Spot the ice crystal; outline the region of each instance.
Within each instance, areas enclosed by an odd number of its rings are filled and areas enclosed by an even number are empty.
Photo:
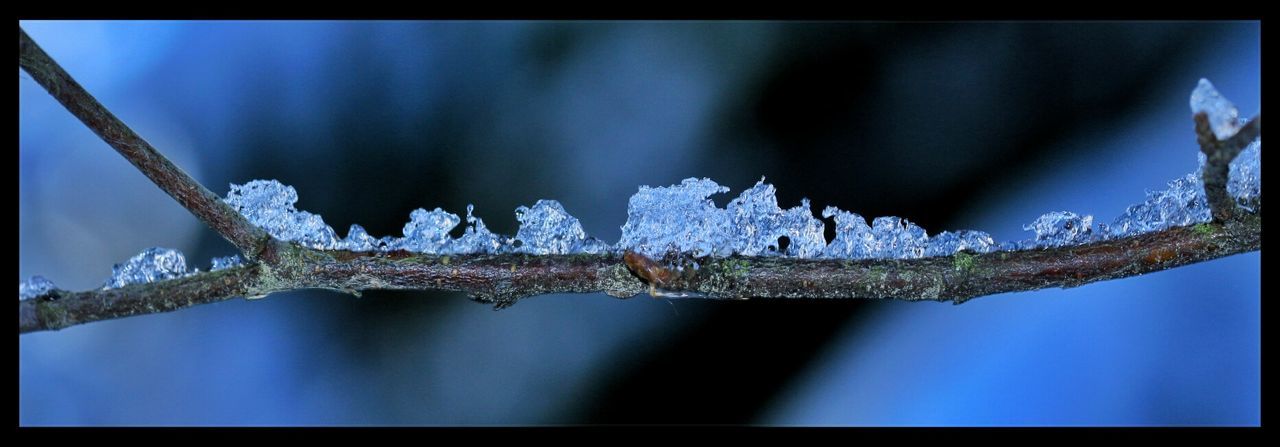
[[[1240,120],[1238,110],[1231,102],[1221,95],[1207,79],[1201,79],[1192,93],[1190,100],[1190,106],[1193,114],[1204,112],[1207,116],[1211,128],[1218,140],[1224,140],[1236,134],[1242,124]]]
[[[1035,248],[1036,244],[1034,240],[1022,240],[1018,241],[1007,241],[997,244],[994,251],[1014,251]]]
[[[828,206],[822,211],[822,216],[829,218],[834,217],[836,236],[825,249],[822,256],[832,258],[864,259],[873,257],[873,236],[871,232],[871,228],[863,217],[858,214],[844,211],[832,206]]]
[[[835,238],[828,243],[824,237],[824,223],[813,215],[810,202],[805,198],[800,205],[783,210],[778,204],[775,188],[762,179],[729,202],[725,208],[718,208],[708,197],[730,191],[708,178],[687,178],[677,185],[662,187],[643,186],[630,198],[620,240],[612,249],[631,250],[657,257],[673,251],[691,256],[789,256],[802,258],[901,259],[952,255],[963,250],[978,253],[1067,246],[1133,235],[1211,220],[1199,172],[1171,181],[1165,190],[1147,193],[1146,201],[1131,206],[1110,224],[1094,224],[1092,216],[1063,212],[1048,212],[1023,228],[1035,232],[1032,239],[996,243],[987,233],[969,230],[943,232],[929,237],[925,230],[900,217],[877,217],[869,224],[862,216],[833,207],[824,208],[821,216],[835,220]],[[320,216],[293,208],[298,199],[296,190],[273,180],[257,180],[233,186],[225,201],[275,237],[314,248],[359,251],[405,250],[425,254],[470,254],[516,252],[539,255],[606,252],[611,246],[586,234],[580,222],[554,200],[543,200],[515,210],[520,226],[514,238],[492,233],[468,204],[464,234],[456,240],[448,235],[463,219],[439,208],[414,210],[403,229],[404,237],[372,237],[360,225],[351,225],[346,237],[340,240]],[[1259,139],[1248,146],[1231,164],[1228,191],[1246,211],[1254,212],[1261,192]],[[1207,112],[1218,138],[1233,136],[1241,123],[1236,108],[1203,80],[1192,95],[1191,104],[1194,112]]]
[[[739,254],[747,256],[756,256],[778,250],[777,229],[782,212],[777,204],[774,187],[761,181],[752,187],[742,192],[740,196],[730,201],[726,208],[733,233],[729,249]]]
[[[925,255],[929,239],[923,229],[895,216],[878,218],[871,227],[859,216],[828,207],[823,216],[837,218],[837,239],[828,244],[823,235],[824,223],[813,215],[810,202],[804,198],[798,206],[786,209],[779,208],[774,187],[761,180],[720,209],[707,197],[729,190],[708,179],[689,178],[676,185],[665,187],[642,187],[629,201],[628,216],[617,249],[631,249],[654,257],[673,251],[698,257],[710,255],[789,256],[804,258],[917,258]],[[448,235],[463,219],[439,208],[414,210],[403,230],[404,237],[373,238],[362,226],[352,224],[345,238],[339,239],[320,216],[294,209],[298,197],[295,189],[273,180],[256,180],[243,185],[234,185],[225,200],[248,218],[278,238],[302,243],[312,248],[363,251],[403,250],[434,255],[516,252],[539,255],[606,252],[611,246],[586,234],[580,222],[554,200],[542,200],[515,211],[521,226],[514,238],[493,234],[473,212],[475,207],[468,205],[464,235],[455,239]],[[930,253],[960,250],[984,251],[990,247],[978,232],[961,232],[953,236],[946,232]]]
[[[47,293],[57,288],[53,282],[40,275],[37,275],[20,282],[18,300],[24,300],[38,297]]]
[[[978,253],[1076,245],[1106,238],[1123,237],[1211,220],[1199,175],[1195,172],[1171,182],[1166,190],[1148,193],[1146,202],[1131,206],[1109,225],[1093,223],[1093,218],[1068,212],[1048,212],[1023,228],[1035,232],[1034,239],[996,243],[987,233],[969,230],[939,233],[930,238],[925,230],[900,217],[878,217],[869,225],[862,216],[833,207],[824,208],[821,216],[835,220],[835,238],[828,244],[823,235],[824,223],[813,215],[807,198],[798,206],[784,210],[778,206],[775,187],[761,180],[720,209],[708,197],[729,190],[709,179],[688,178],[677,185],[662,187],[642,186],[628,203],[628,218],[616,250],[630,249],[654,257],[672,251],[694,256],[789,256],[803,258],[880,259],[909,259],[927,256],[948,256],[963,250]],[[540,255],[606,252],[611,246],[586,234],[581,224],[555,200],[540,200],[531,207],[519,207],[515,214],[521,225],[514,238],[493,234],[473,212],[475,207],[468,205],[464,235],[455,239],[448,235],[463,219],[439,208],[414,210],[403,229],[404,237],[373,238],[359,225],[351,225],[346,238],[338,240],[320,216],[294,209],[296,190],[275,181],[257,181],[234,186],[226,201],[279,239],[298,241],[313,248],[371,251],[403,250],[436,255],[516,252]],[[1246,210],[1260,198],[1260,140],[1250,144],[1232,164],[1228,190]]]
[[[1254,212],[1253,206],[1255,201],[1260,199],[1261,185],[1260,152],[1261,140],[1260,138],[1244,148],[1230,164],[1230,173],[1227,187],[1230,195],[1236,199],[1238,204],[1250,212]]]
[[[506,245],[506,238],[500,236],[489,231],[482,220],[473,216],[474,205],[468,204],[466,220],[468,224],[463,235],[454,241],[453,248],[454,253],[500,253]]]
[[[184,255],[179,251],[167,248],[155,247],[144,250],[124,263],[115,265],[111,277],[102,288],[107,289],[119,288],[132,284],[143,284],[163,280],[181,277],[188,274]]]
[[[777,230],[779,238],[784,236],[789,239],[789,245],[785,251],[785,255],[806,258],[812,258],[820,256],[827,245],[824,234],[824,224],[812,214],[810,202],[806,197],[800,205],[786,210],[782,213],[779,226]]]
[[[725,209],[729,220],[729,226],[720,230],[728,230],[728,246],[720,250],[748,256],[783,254],[804,257],[815,257],[821,254],[826,245],[822,222],[811,213],[809,200],[803,199],[801,205],[784,211],[778,207],[775,188],[771,185],[763,183],[763,179],[730,202]],[[779,248],[783,237],[787,237],[788,245],[785,252]]]
[[[874,258],[887,258],[906,259],[923,257],[928,238],[925,230],[903,218],[886,216],[874,219],[871,230],[872,240],[871,253]]]
[[[429,212],[419,207],[410,213],[410,220],[403,228],[404,238],[392,242],[392,249],[400,249],[427,254],[451,254],[450,247],[451,239],[448,233],[461,222],[461,218],[455,214],[449,213],[437,208]]]
[[[345,239],[338,239],[333,229],[318,215],[294,209],[299,196],[294,188],[272,180],[255,180],[242,185],[231,185],[231,191],[224,200],[253,223],[278,239],[297,242],[310,248],[358,251],[379,251],[402,250],[433,255],[454,254],[499,253],[510,249],[514,239],[492,233],[481,220],[472,214],[474,207],[468,204],[465,233],[455,240],[448,234],[463,220],[457,215],[438,208],[431,211],[420,208],[410,212],[410,221],[403,226],[403,237],[373,237],[360,225],[352,224]],[[518,238],[522,245],[520,252],[540,254],[597,253],[608,250],[608,244],[585,235],[578,220],[567,213],[557,201],[539,201],[533,208],[523,207],[516,212],[522,224]]]
[[[1211,215],[1199,175],[1195,174],[1189,174],[1170,182],[1166,190],[1147,193],[1147,199],[1142,203],[1129,206],[1122,215],[1116,218],[1108,228],[1107,235],[1112,238],[1129,236],[1181,226],[1210,221]]]
[[[1035,232],[1035,246],[1043,248],[1082,244],[1091,241],[1093,236],[1092,229],[1092,215],[1080,216],[1074,213],[1062,211],[1045,213],[1029,225],[1025,225],[1023,229]]]
[[[352,224],[349,228],[346,238],[339,242],[338,248],[351,251],[374,251],[383,250],[386,248],[383,244],[383,240],[375,238],[369,235],[363,227],[357,224]]]
[[[781,254],[805,258],[826,257],[859,259],[876,257],[895,258],[917,258],[923,256],[927,237],[923,229],[899,218],[878,218],[872,227],[860,216],[830,207],[824,210],[823,217],[836,217],[836,238],[828,245],[823,235],[824,224],[813,215],[807,198],[799,206],[784,210],[778,207],[775,188],[761,181],[743,192],[723,209],[717,208],[707,197],[727,190],[709,179],[690,178],[675,186],[654,188],[642,187],[629,203],[627,223],[623,227],[623,237],[617,246],[657,257],[668,251],[677,251],[695,256],[736,254],[748,256],[775,255]],[[783,237],[788,241],[785,251],[780,248]]]
[[[986,253],[992,251],[996,246],[991,236],[985,232],[968,230],[954,232],[945,231],[929,238],[925,251],[925,256],[949,256],[963,250],[971,251],[979,253]]]
[[[774,187],[761,181],[744,191],[723,209],[716,207],[708,196],[729,191],[709,179],[688,178],[679,185],[655,188],[644,186],[631,198],[628,208],[628,219],[622,228],[623,236],[617,247],[659,257],[670,250],[696,256],[741,254],[748,256],[781,255],[816,257],[822,254],[826,246],[822,221],[813,216],[807,198],[798,206],[784,210],[778,206]],[[788,242],[782,250],[783,238]]]
[[[652,256],[659,256],[668,251],[677,251],[699,257],[714,254],[726,256],[732,253],[732,246],[724,240],[730,222],[724,210],[717,207],[707,198],[713,194],[727,192],[728,188],[719,185],[708,178],[687,178],[681,184],[668,187],[655,187],[641,186],[638,192],[630,198],[628,206],[628,219],[622,227],[622,237],[616,246]]]
[[[822,256],[830,258],[863,259],[883,258],[890,259],[906,259],[924,257],[929,239],[926,232],[906,219],[888,216],[875,218],[870,226],[861,215],[829,206],[821,213],[825,217],[834,217],[836,228],[836,236],[823,251]]]
[[[338,239],[334,230],[324,222],[320,216],[308,212],[295,210],[294,205],[298,199],[296,189],[274,180],[255,180],[242,185],[231,184],[231,189],[224,201],[246,217],[251,223],[262,228],[274,237],[286,241],[293,241],[308,247],[318,249],[334,249],[339,247]]]
[[[579,221],[568,213],[557,200],[539,200],[532,208],[521,206],[515,212],[520,225],[515,239],[519,244],[513,249],[517,252],[539,255],[583,253],[591,254],[600,253],[608,249],[608,245],[597,239],[587,237]]]
[[[1144,202],[1130,206],[1103,231],[1098,231],[1110,238],[1123,237],[1211,221],[1212,217],[1204,192],[1202,178],[1206,156],[1199,154],[1200,167],[1197,171],[1169,182],[1167,190],[1149,191]],[[1260,197],[1261,186],[1260,163],[1260,137],[1248,146],[1231,162],[1227,186],[1228,192],[1246,211],[1254,212],[1253,206]],[[1190,104],[1193,113],[1206,113],[1215,136],[1220,139],[1226,139],[1236,134],[1243,123],[1235,106],[1228,100],[1220,95],[1209,81],[1202,79],[1191,95]]]
[[[216,257],[211,260],[212,265],[210,271],[217,271],[237,266],[243,263],[241,258],[237,255],[231,255],[233,256],[221,257]]]
[[[924,229],[901,217],[877,217],[869,224],[863,216],[828,206],[821,215],[834,221],[836,237],[828,243],[824,238],[824,223],[813,215],[808,198],[790,209],[779,208],[775,188],[762,179],[720,209],[708,197],[730,191],[708,178],[687,178],[677,185],[662,187],[643,186],[630,198],[620,240],[612,249],[631,250],[657,257],[674,251],[692,257],[737,255],[853,259],[912,259],[927,256],[950,256],[962,251],[981,253],[1069,246],[1211,221],[1201,179],[1205,160],[1201,154],[1201,169],[1170,182],[1165,190],[1148,192],[1144,202],[1130,206],[1110,224],[1094,225],[1092,216],[1065,212],[1049,212],[1022,228],[1034,232],[1033,239],[996,243],[988,233],[969,230],[943,232],[929,237]],[[531,207],[520,207],[515,211],[520,227],[514,238],[492,233],[468,204],[464,234],[455,240],[449,234],[463,219],[440,208],[413,210],[401,237],[374,238],[360,225],[351,225],[346,237],[340,240],[319,215],[296,209],[297,190],[274,180],[254,180],[242,185],[233,185],[224,202],[275,238],[322,250],[379,251],[404,250],[426,254],[485,254],[515,252],[535,255],[604,253],[612,247],[586,234],[580,222],[554,200],[539,200]],[[114,272],[103,288],[116,288],[191,275],[181,252],[156,246],[112,267]],[[1236,107],[1220,94],[1208,80],[1201,79],[1189,98],[1193,114],[1205,113],[1216,138],[1223,140],[1233,137],[1244,123]],[[1260,138],[1244,149],[1230,164],[1228,192],[1245,211],[1256,212],[1261,196]],[[36,275],[19,283],[19,299],[28,299],[53,291],[54,283]],[[239,256],[213,258],[213,272],[243,264]]]

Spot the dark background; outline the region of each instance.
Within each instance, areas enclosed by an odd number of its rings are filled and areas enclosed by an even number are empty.
[[[1072,210],[1106,223],[1166,181],[1196,169],[1196,148],[1186,99],[1199,77],[1207,77],[1248,116],[1260,111],[1259,23],[1002,23],[536,22],[22,22],[24,29],[108,107],[212,190],[223,195],[229,183],[271,177],[298,188],[299,208],[320,214],[342,235],[356,222],[377,236],[399,233],[411,209],[440,207],[461,215],[470,203],[493,232],[515,234],[514,207],[557,198],[594,237],[617,242],[629,197],[641,185],[665,186],[690,176],[710,177],[733,190],[715,199],[722,205],[764,175],[785,208],[809,197],[816,213],[830,204],[867,216],[902,215],[930,231],[981,229],[1001,240],[1029,237],[1020,227],[1045,211]],[[1259,256],[1255,253],[1157,274],[1078,288],[988,297],[965,304],[840,301],[738,302],[617,300],[601,294],[539,296],[497,313],[453,293],[368,291],[362,298],[307,290],[19,337],[20,424],[432,424],[729,423],[824,425],[1259,424]],[[179,248],[197,268],[234,251],[92,135],[24,74],[19,74],[20,279],[41,273],[69,290],[98,287],[115,264],[152,245]]]

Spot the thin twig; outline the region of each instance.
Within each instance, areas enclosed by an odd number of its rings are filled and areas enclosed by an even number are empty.
[[[908,260],[837,260],[747,257],[697,259],[700,268],[692,269],[692,259],[684,260],[685,270],[670,276],[663,286],[667,290],[693,292],[712,299],[853,298],[947,301],[961,303],[978,296],[1055,287],[1073,287],[1104,280],[1129,277],[1260,249],[1261,216],[1242,213],[1237,220],[1182,227],[1091,244],[1050,249],[971,254]],[[444,256],[418,255],[406,252],[368,253],[308,250],[292,245],[287,261],[270,269],[241,267],[233,277],[220,272],[204,273],[187,278],[118,289],[71,293],[59,291],[35,300],[20,301],[20,333],[54,329],[111,318],[166,311],[246,295],[264,295],[271,292],[315,288],[350,292],[375,289],[463,291],[478,301],[506,307],[527,296],[566,292],[603,292],[623,299],[647,292],[647,284],[629,271],[618,254],[533,256],[517,254]]]
[[[78,292],[55,290],[40,297],[19,302],[19,333],[59,329],[95,321],[172,311],[196,305],[212,303],[242,296],[253,296],[268,293],[262,286],[264,282],[259,265],[247,265],[214,272],[206,272],[188,277],[152,283],[128,286],[116,289],[100,289]]]
[[[1219,140],[1212,130],[1207,114],[1199,111],[1194,117],[1197,140],[1201,150],[1206,156],[1206,161],[1203,169],[1202,180],[1213,218],[1219,222],[1228,220],[1235,214],[1237,206],[1229,194],[1227,188],[1230,164],[1242,150],[1260,136],[1261,128],[1261,113],[1247,123],[1234,135],[1224,140]]]
[[[49,56],[19,27],[19,65],[70,112],[162,189],[206,224],[225,238],[250,259],[256,259],[270,240],[265,231],[253,225],[243,216],[165,157],[116,117],[92,96],[55,61]]]
[[[643,262],[658,272],[632,272],[619,254],[531,256],[523,254],[431,256],[399,251],[385,253],[314,250],[272,239],[180,170],[101,106],[32,42],[20,28],[20,65],[72,112],[182,204],[242,250],[251,260],[243,266],[160,282],[80,292],[55,290],[34,299],[19,301],[19,333],[58,329],[100,320],[163,312],[244,296],[259,298],[274,292],[319,288],[352,293],[375,289],[445,290],[466,292],[475,300],[505,307],[524,297],[561,292],[603,292],[616,297],[632,297],[660,284],[646,284],[660,277],[662,289],[712,299],[775,298],[856,298],[951,301],[958,304],[978,296],[1055,287],[1073,287],[1097,281],[1134,276],[1261,249],[1261,215],[1233,212],[1235,204],[1214,206],[1215,221],[1083,245],[1040,250],[1008,251],[906,260],[840,260],[751,257],[687,259],[671,256],[665,263]],[[1229,140],[1206,139],[1207,120],[1197,115],[1197,129],[1209,160],[1204,184],[1213,204],[1215,195],[1225,195],[1226,167],[1244,146],[1260,135],[1260,115]],[[1215,166],[1211,183],[1208,166]]]

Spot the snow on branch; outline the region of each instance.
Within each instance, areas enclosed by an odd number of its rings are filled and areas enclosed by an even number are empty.
[[[836,237],[829,242],[807,199],[787,210],[778,206],[774,188],[762,180],[719,209],[708,197],[729,191],[710,179],[691,178],[669,187],[642,187],[630,200],[622,238],[613,245],[587,235],[579,222],[556,200],[543,200],[515,211],[521,226],[514,237],[491,233],[468,205],[464,235],[455,239],[448,235],[464,218],[440,209],[414,209],[400,236],[375,237],[353,224],[343,239],[319,215],[296,209],[297,190],[271,179],[231,186],[226,198],[219,198],[161,155],[87,93],[20,29],[20,66],[64,106],[176,200],[238,248],[245,257],[215,258],[209,271],[191,270],[178,250],[153,247],[114,267],[112,277],[98,290],[66,292],[39,275],[19,283],[19,333],[50,330],[101,320],[168,311],[240,297],[261,298],[276,292],[317,288],[356,294],[370,289],[451,290],[501,309],[529,296],[563,292],[602,292],[624,299],[646,292],[655,296],[718,299],[777,298],[864,298],[961,302],[996,293],[1074,286],[1146,273],[1256,250],[1261,247],[1260,115],[1248,121],[1204,79],[1192,94],[1191,104],[1203,157],[1199,173],[1172,180],[1166,190],[1148,193],[1147,201],[1131,206],[1108,224],[1066,211],[1048,212],[1023,228],[1035,233],[1024,240],[997,243],[985,232],[970,230],[929,233],[904,218],[885,216],[870,220],[828,205],[821,216],[834,219]]]

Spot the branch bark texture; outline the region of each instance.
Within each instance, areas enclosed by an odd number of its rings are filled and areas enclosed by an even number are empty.
[[[1073,287],[1104,280],[1134,276],[1261,249],[1261,216],[1242,214],[1235,220],[1176,228],[1125,238],[1072,247],[901,260],[840,260],[740,257],[666,260],[668,265],[685,265],[682,272],[673,274],[664,285],[665,290],[690,292],[712,299],[852,298],[948,301],[958,304],[979,296],[1056,287]],[[468,293],[474,300],[504,308],[523,298],[548,293],[603,292],[622,299],[646,292],[648,285],[628,269],[618,254],[533,256],[517,254],[446,256],[429,256],[402,252],[380,253],[311,250],[291,244],[274,266],[263,262],[171,281],[128,286],[120,289],[73,292],[57,291],[39,298],[19,302],[19,333],[49,330],[106,319],[167,311],[244,296],[261,297],[274,292],[315,288],[355,293],[369,289],[444,290]]]
[[[239,297],[260,298],[273,293],[303,289],[329,289],[354,294],[373,289],[462,291],[478,301],[505,308],[526,297],[562,292],[603,292],[622,299],[660,288],[665,292],[710,299],[860,298],[965,302],[979,296],[1054,287],[1073,287],[1099,281],[1134,276],[1261,249],[1261,214],[1239,212],[1225,189],[1230,160],[1260,134],[1260,115],[1233,137],[1219,142],[1209,131],[1203,116],[1195,117],[1201,149],[1208,155],[1204,180],[1215,221],[1077,246],[980,254],[963,252],[951,256],[904,260],[844,260],[765,257],[689,258],[674,254],[662,260],[647,260],[648,271],[632,271],[621,254],[532,256],[520,254],[437,256],[404,252],[357,252],[311,249],[271,238],[160,154],[89,95],[20,29],[20,66],[63,105],[185,207],[241,250],[250,261],[242,266],[160,282],[78,292],[55,290],[33,299],[19,301],[19,333],[52,330],[102,320],[170,311]]]
[[[253,225],[216,195],[174,164],[115,116],[91,95],[19,27],[19,64],[28,74],[70,112],[180,204],[238,248],[246,257],[255,258],[269,239],[265,231]]]

